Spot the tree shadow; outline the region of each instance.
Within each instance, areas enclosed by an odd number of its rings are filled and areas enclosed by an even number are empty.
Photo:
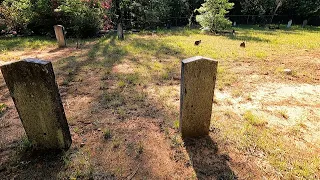
[[[237,35],[235,36],[228,36],[230,39],[240,41],[244,41],[248,42],[252,41],[259,42],[268,42],[266,43],[270,42],[270,40],[263,38],[257,37],[246,35]]]
[[[61,84],[59,89],[68,91],[68,97],[61,94],[63,101],[70,100],[79,96],[91,97],[92,103],[82,109],[77,109],[72,111],[78,111],[74,118],[75,124],[68,127],[75,127],[81,130],[81,137],[88,139],[85,147],[92,145],[97,142],[97,139],[89,141],[96,126],[100,128],[106,127],[113,129],[121,130],[126,133],[118,135],[122,148],[129,145],[129,136],[134,136],[138,134],[136,131],[130,131],[125,127],[116,127],[120,123],[138,123],[132,119],[139,119],[139,121],[153,121],[148,123],[153,123],[159,125],[160,129],[164,126],[171,127],[170,122],[163,122],[168,120],[176,119],[178,116],[174,108],[166,107],[161,101],[150,98],[145,90],[150,84],[155,83],[158,87],[165,85],[179,84],[179,79],[173,80],[174,76],[178,76],[180,72],[180,68],[176,66],[170,66],[160,73],[157,72],[151,67],[154,62],[148,63],[137,61],[133,59],[129,59],[132,64],[145,67],[147,74],[151,76],[151,81],[145,84],[141,83],[145,77],[136,73],[129,73],[113,72],[112,69],[115,65],[125,59],[130,52],[116,41],[116,36],[111,35],[100,40],[89,49],[87,53],[70,55],[61,60],[54,62],[55,71],[58,79],[68,79],[70,84]],[[198,179],[207,179],[211,177],[219,179],[236,179],[234,174],[228,165],[228,156],[217,154],[218,149],[216,143],[209,137],[203,139],[186,141],[186,148],[192,160],[193,166],[196,172]],[[10,177],[15,176],[19,179],[47,179],[51,176],[53,180],[58,178],[59,173],[67,171],[63,162],[63,155],[59,154],[51,156],[51,151],[48,155],[33,155],[23,154],[23,158],[17,158],[17,160],[10,160],[7,164],[13,163],[14,172],[10,171]],[[139,41],[133,41],[133,46],[142,49],[138,53],[150,51],[152,57],[158,57],[164,63],[170,63],[171,60],[184,56],[180,51],[156,40],[151,39],[149,40],[139,39]],[[72,147],[80,147],[80,141],[74,141]],[[128,167],[131,160],[136,163],[136,159],[133,158],[126,162]],[[94,84],[102,84],[106,87],[95,87]],[[99,145],[102,150],[106,143]],[[113,157],[103,157],[109,161]],[[76,80],[81,75],[82,81]],[[112,116],[108,116],[108,113],[112,111]],[[109,171],[101,166],[103,171]],[[74,167],[66,167],[70,169],[73,171]],[[140,170],[143,171],[149,171],[150,169]],[[81,123],[85,120],[90,122]],[[144,132],[144,136],[149,132]],[[146,160],[145,164],[150,163]],[[137,128],[137,131],[142,129]]]
[[[194,34],[198,34],[200,30],[198,29],[200,28],[196,28],[178,27],[171,27],[170,29],[162,28],[158,29],[154,31],[142,31],[136,34],[147,35],[151,35],[153,34],[163,36],[170,36],[174,35],[179,36],[189,36]]]
[[[20,150],[22,151],[17,150],[14,161],[11,161],[6,164],[0,173],[1,174],[8,178],[10,177],[14,179],[59,179],[59,173],[63,171],[65,162],[63,161],[64,151],[56,151],[52,150],[48,151],[26,150]]]
[[[60,47],[53,49],[47,52],[49,53],[53,53],[58,52],[66,48],[64,47]]]
[[[53,39],[46,37],[40,37],[34,36],[36,37],[0,37],[0,50],[12,51],[13,50],[24,48],[30,48],[30,43],[32,47],[33,48],[40,48],[44,45],[40,42],[48,42],[53,43],[54,41]],[[37,43],[32,43],[32,42],[36,42]]]
[[[229,166],[228,162],[231,158],[226,154],[218,154],[218,145],[210,136],[206,136],[198,139],[188,138],[184,139],[184,143],[189,156],[192,163],[193,168],[196,173],[197,179],[208,179],[229,180],[234,180],[238,178]]]
[[[304,31],[308,31],[314,33],[319,32],[320,30],[320,28],[318,27],[311,26],[307,26],[304,28],[303,29],[300,25],[296,25],[289,27],[291,28],[287,28],[287,26],[283,24],[281,24],[280,27],[280,29],[268,29],[268,27],[260,27],[257,25],[240,25],[236,27],[235,28],[236,31],[241,31],[245,33],[247,33],[251,31],[255,31],[263,34],[270,35],[278,35],[277,33],[296,34],[301,34],[303,30]]]

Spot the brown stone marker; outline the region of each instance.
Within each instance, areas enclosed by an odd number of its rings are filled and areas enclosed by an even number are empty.
[[[11,97],[12,97],[29,140],[33,143],[40,149],[68,149],[72,142],[70,133],[60,96],[53,69],[51,62],[34,59],[26,59],[21,61],[6,64],[0,67],[6,83],[9,89]]]
[[[58,46],[61,47],[66,47],[66,42],[65,38],[64,27],[60,25],[55,25],[54,28],[55,33],[57,41],[58,41]]]
[[[218,62],[214,60],[198,56],[192,58],[186,59],[182,61],[181,74],[181,80],[180,103],[180,131],[183,138],[190,137],[197,137],[204,136],[209,134],[210,123],[211,119],[214,92],[217,70]]]

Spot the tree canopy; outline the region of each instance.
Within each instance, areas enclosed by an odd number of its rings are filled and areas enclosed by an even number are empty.
[[[146,29],[154,29],[158,27],[166,27],[192,24],[195,20],[196,15],[198,15],[198,21],[201,25],[216,29],[231,24],[224,16],[233,15],[243,15],[257,16],[263,22],[272,23],[274,16],[283,16],[284,21],[290,19],[299,18],[301,20],[320,15],[320,0],[222,0],[126,0],[0,0],[0,18],[5,20],[7,29],[13,29],[19,31],[31,30],[37,34],[42,34],[53,33],[53,25],[58,24],[65,25],[69,34],[77,34],[76,31],[82,36],[92,36],[97,30],[102,28],[106,29],[115,28],[118,21],[121,21],[125,29],[135,28]],[[222,26],[217,26],[217,24],[222,24]],[[210,23],[208,24],[209,21],[215,21]],[[263,16],[268,16],[268,19]],[[193,10],[198,9],[198,11]]]
[[[225,15],[229,12],[228,10],[232,9],[234,5],[234,3],[229,3],[229,1],[227,0],[205,0],[205,4],[204,2],[201,7],[197,10],[200,14],[201,15],[197,15],[196,19],[203,28],[210,28],[211,31],[225,29],[229,26],[231,26],[231,21],[225,18]]]

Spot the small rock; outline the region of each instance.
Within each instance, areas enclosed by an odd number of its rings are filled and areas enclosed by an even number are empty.
[[[179,76],[173,76],[173,80],[181,80],[181,77]]]
[[[96,130],[100,131],[103,129],[99,128]]]
[[[81,143],[80,146],[80,147],[84,147],[85,145],[85,143]]]
[[[288,75],[292,75],[292,70],[290,69],[284,69],[283,72]]]

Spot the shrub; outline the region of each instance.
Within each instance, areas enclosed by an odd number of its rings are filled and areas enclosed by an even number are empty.
[[[56,12],[60,12],[65,18],[63,24],[69,32],[74,35],[78,38],[89,37],[94,36],[97,32],[102,26],[102,12],[101,5],[98,1],[90,0],[86,1],[78,0],[66,0],[61,3],[61,5],[57,8]]]
[[[231,21],[225,18],[225,14],[227,14],[229,10],[233,8],[234,3],[229,3],[228,0],[205,0],[205,4],[204,2],[201,7],[196,10],[201,14],[196,16],[196,21],[200,23],[200,25],[204,28],[210,28],[211,31],[220,30],[221,30],[225,29],[231,26]]]
[[[0,11],[2,15],[4,18],[6,25],[9,29],[18,31],[22,31],[27,28],[26,27],[33,17],[34,13],[32,11],[32,3],[28,0],[4,0],[1,5],[0,7]]]
[[[41,35],[46,35],[51,34],[53,37],[54,33],[53,26],[57,24],[58,24],[58,14],[54,13],[54,9],[58,6],[57,0],[49,0],[51,1],[45,0],[30,0],[32,3],[33,18],[32,19],[28,25],[27,28],[31,30],[36,34]]]

